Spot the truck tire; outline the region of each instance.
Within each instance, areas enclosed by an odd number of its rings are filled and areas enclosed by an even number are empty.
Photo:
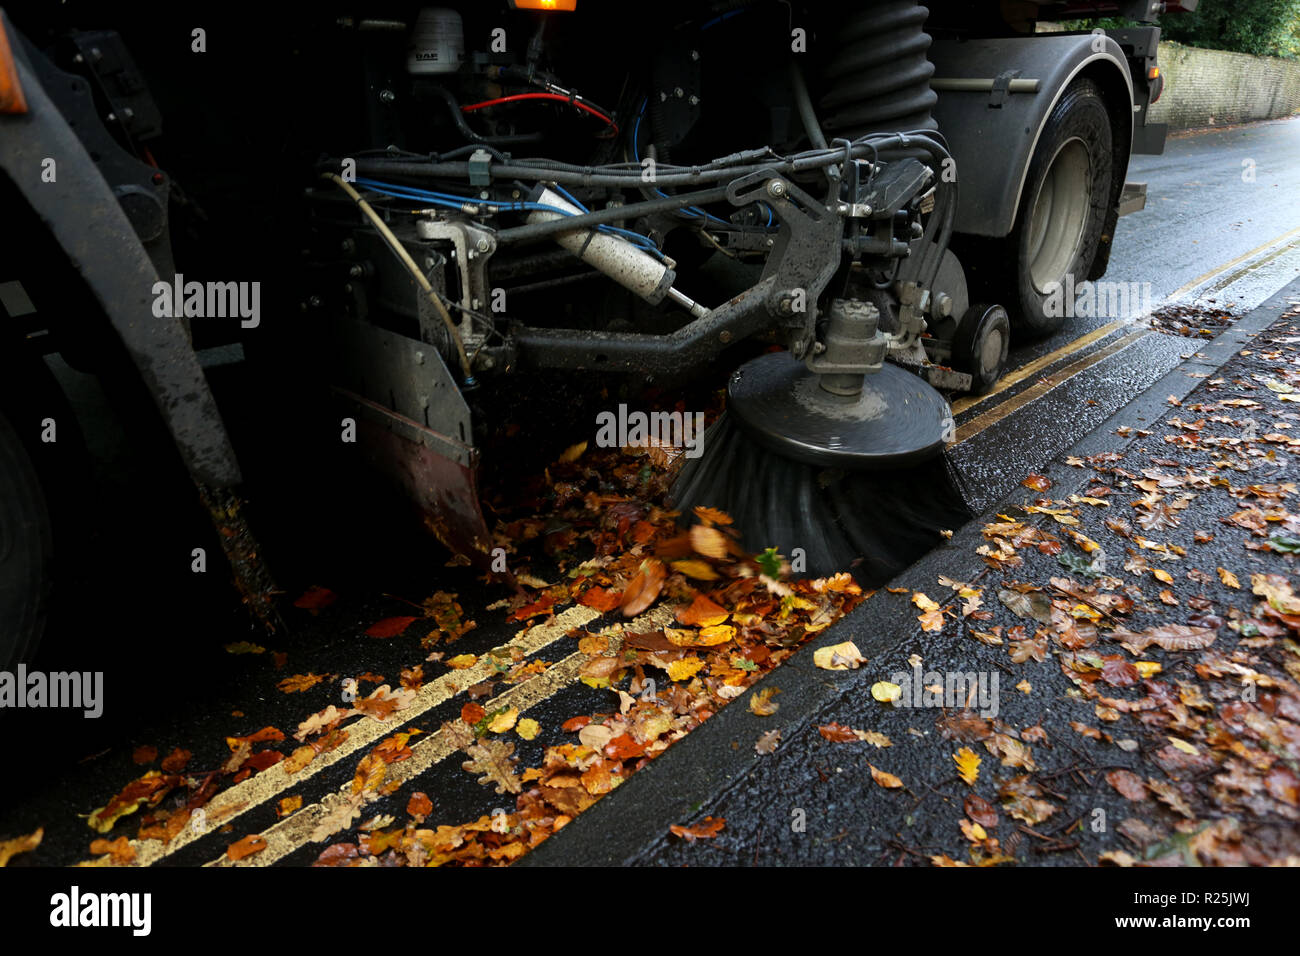
[[[40,640],[48,614],[52,584],[53,538],[51,518],[36,470],[25,446],[7,419],[0,413],[0,664],[7,665],[28,658]]]
[[[1065,285],[1067,275],[1073,275],[1075,286],[1087,279],[1096,256],[1110,200],[1113,172],[1111,119],[1100,90],[1092,80],[1082,77],[1072,82],[1054,106],[1044,126],[1028,168],[1016,222],[1005,250],[1017,265],[1012,294],[1007,297],[1013,330],[1036,338],[1058,330],[1074,303],[1064,303],[1059,287]]]

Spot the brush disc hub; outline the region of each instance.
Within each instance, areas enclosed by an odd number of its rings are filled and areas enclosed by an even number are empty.
[[[783,457],[819,466],[877,470],[899,468],[939,455],[952,414],[947,403],[934,388],[913,374],[887,363],[877,372],[865,376],[862,392],[855,396],[832,395],[820,387],[819,377],[787,352],[766,353],[735,370],[728,385],[728,409],[754,440]]]

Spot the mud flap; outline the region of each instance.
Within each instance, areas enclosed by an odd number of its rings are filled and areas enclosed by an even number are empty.
[[[371,466],[392,481],[417,508],[426,528],[454,553],[491,572],[492,539],[481,509],[476,478],[479,456],[472,442],[470,410],[436,347],[353,319],[338,319],[333,324],[334,357],[340,364],[332,391],[344,406],[344,414],[356,420],[357,442]],[[498,571],[509,582],[510,573]]]
[[[418,509],[426,528],[453,552],[485,570],[491,570],[491,536],[480,507],[476,478],[478,456],[473,447],[459,442],[372,401],[338,387],[334,391],[356,419],[358,442],[371,466],[394,482]]]

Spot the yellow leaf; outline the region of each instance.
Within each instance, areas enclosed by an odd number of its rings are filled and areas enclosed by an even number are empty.
[[[285,817],[295,812],[301,808],[303,803],[303,798],[300,794],[294,796],[282,798],[278,803],[276,809],[277,817]]]
[[[1167,736],[1173,746],[1178,750],[1184,753],[1194,756],[1199,753],[1195,747],[1188,743],[1178,738],[1171,736]]]
[[[963,747],[952,756],[956,763],[960,778],[969,785],[973,785],[978,776],[981,759],[974,751],[967,747]]]
[[[891,702],[897,700],[901,697],[901,686],[885,681],[880,681],[872,685],[871,692],[874,699],[880,702]]]
[[[880,770],[873,765],[868,764],[874,781],[883,788],[893,789],[905,787],[900,778],[892,774]]]
[[[453,669],[466,669],[475,665],[478,659],[476,655],[472,654],[462,654],[449,659],[445,662],[447,666]]]
[[[1163,583],[1169,584],[1173,583],[1173,577],[1166,571],[1157,568],[1152,570],[1152,573],[1155,578]]]
[[[709,558],[722,559],[726,558],[728,553],[727,540],[726,536],[716,528],[705,524],[697,524],[690,529],[689,537],[692,548],[695,552]]]
[[[698,643],[703,646],[713,646],[729,642],[735,637],[735,629],[732,625],[720,624],[701,628],[698,633]]]
[[[1240,589],[1241,585],[1236,575],[1219,566],[1217,570],[1218,575],[1222,583],[1229,588]]]
[[[515,729],[517,734],[523,739],[529,741],[534,740],[540,731],[540,726],[537,721],[531,718],[525,718],[519,721]]]
[[[1154,676],[1162,671],[1162,666],[1159,662],[1143,661],[1138,661],[1133,664],[1143,679]]]
[[[779,705],[771,701],[772,696],[780,692],[779,688],[769,687],[760,690],[751,695],[749,701],[749,710],[757,716],[770,716],[778,710]]]
[[[916,606],[923,611],[933,611],[938,609],[939,605],[922,592],[914,592],[911,599]]]
[[[493,733],[505,733],[514,727],[518,716],[518,708],[512,707],[494,716],[488,725],[488,730]]]
[[[814,663],[816,667],[824,669],[839,670],[855,669],[867,660],[860,654],[859,649],[851,642],[844,642],[840,644],[818,648],[814,653]]]
[[[933,632],[942,630],[944,626],[944,618],[942,609],[936,608],[918,616],[918,620],[921,624],[923,631],[929,632]]]
[[[568,448],[560,455],[558,461],[561,463],[570,463],[579,459],[585,452],[588,446],[587,442],[583,441]]]
[[[5,867],[11,857],[20,853],[30,852],[38,847],[43,837],[43,828],[39,828],[30,834],[10,840],[0,842],[0,868]]]
[[[1032,688],[1032,684],[1026,679],[1024,679],[1016,685],[1016,689],[1027,695],[1031,694]]]
[[[699,580],[716,580],[720,577],[715,570],[707,562],[697,559],[684,559],[671,562],[672,568],[689,577]]]
[[[688,657],[670,663],[666,669],[670,678],[673,682],[686,680],[696,674],[704,665],[704,661],[696,657]]]

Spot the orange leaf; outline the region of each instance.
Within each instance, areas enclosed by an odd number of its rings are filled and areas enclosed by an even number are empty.
[[[228,846],[227,855],[231,861],[237,862],[251,855],[266,849],[268,843],[262,836],[255,834],[246,837]]]
[[[579,599],[579,603],[583,605],[604,613],[619,607],[623,601],[623,595],[594,585],[585,590]]]
[[[674,835],[692,842],[696,839],[712,839],[725,827],[725,818],[715,818],[709,816],[694,826],[670,825],[670,832]]]
[[[407,806],[407,813],[414,817],[426,817],[433,812],[434,807],[433,803],[426,793],[422,792],[414,792],[409,799]]]
[[[690,529],[690,540],[693,550],[697,553],[709,558],[718,559],[725,559],[728,553],[727,538],[721,531],[709,525],[697,524]]]
[[[880,770],[873,765],[868,764],[874,781],[882,787],[892,789],[904,787],[903,781],[896,776]]]
[[[461,710],[461,719],[468,725],[472,727],[482,720],[486,715],[485,709],[477,703],[470,702],[464,705]]]
[[[90,852],[96,855],[111,854],[113,864],[121,866],[129,865],[135,859],[135,849],[131,846],[129,838],[124,835],[112,841],[102,838],[91,841]]]
[[[294,606],[302,609],[317,610],[330,606],[336,601],[337,597],[333,592],[326,588],[318,586],[311,586],[297,599],[293,602]]]
[[[157,748],[151,745],[143,745],[136,748],[133,752],[133,761],[138,765],[148,764],[154,762],[158,756]]]
[[[1040,492],[1045,492],[1051,488],[1052,485],[1051,480],[1040,474],[1031,474],[1020,483],[1024,486]]]
[[[729,617],[729,612],[705,595],[699,594],[695,598],[691,605],[679,609],[676,616],[678,621],[684,625],[705,627],[723,623]]]
[[[658,597],[667,575],[667,571],[662,562],[655,559],[649,559],[642,563],[640,570],[627,587],[624,593],[622,612],[625,617],[632,617],[641,613],[650,607]]]
[[[373,624],[364,631],[368,636],[376,638],[391,638],[402,634],[410,624],[418,618],[411,616],[397,616],[383,619]]]

